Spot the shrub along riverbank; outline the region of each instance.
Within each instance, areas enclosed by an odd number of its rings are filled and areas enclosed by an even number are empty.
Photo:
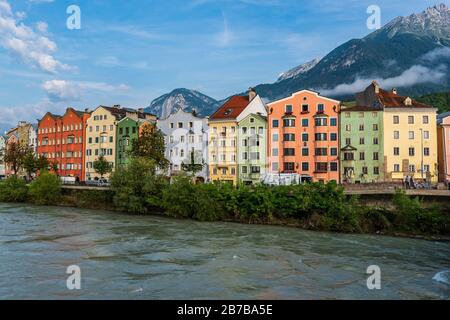
[[[48,173],[41,174],[28,188],[23,181],[14,177],[0,183],[0,202],[22,202],[26,201],[42,205],[66,205],[87,208],[115,210],[135,214],[151,214],[157,212],[171,217],[195,219],[201,221],[231,221],[247,223],[280,224],[298,226],[306,229],[355,233],[372,233],[422,235],[450,235],[450,214],[441,211],[438,205],[426,204],[418,198],[412,198],[399,191],[395,194],[392,203],[383,206],[367,205],[355,197],[346,197],[343,188],[333,183],[284,186],[242,186],[235,188],[228,184],[194,184],[190,177],[179,177],[169,184],[166,178],[155,174],[153,163],[146,159],[134,158],[127,167],[113,174],[111,191],[77,191],[68,195],[62,193],[57,177]]]

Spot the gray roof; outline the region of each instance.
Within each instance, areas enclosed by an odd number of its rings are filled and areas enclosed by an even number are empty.
[[[442,124],[443,119],[450,116],[450,111],[446,112],[445,112],[441,114],[437,115],[437,124]]]

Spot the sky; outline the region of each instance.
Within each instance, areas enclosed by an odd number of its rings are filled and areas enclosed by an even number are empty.
[[[14,124],[20,120],[35,121],[47,111],[61,113],[69,106],[82,110],[86,108],[93,109],[99,105],[120,105],[134,108],[147,107],[154,98],[178,88],[194,89],[219,100],[258,84],[274,82],[281,73],[317,57],[322,57],[338,46],[353,38],[360,38],[374,31],[367,28],[368,7],[375,4],[381,8],[381,21],[383,25],[396,17],[420,12],[430,6],[440,3],[450,4],[450,0],[340,0],[127,0],[0,0],[0,123]],[[66,24],[73,11],[66,13],[71,4],[80,8],[80,29],[69,29]]]

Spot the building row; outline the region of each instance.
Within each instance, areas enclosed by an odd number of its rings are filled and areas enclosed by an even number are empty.
[[[252,184],[256,183],[279,184],[308,181],[322,182],[335,181],[341,183],[373,183],[402,181],[406,176],[432,183],[450,181],[450,114],[437,115],[437,109],[398,94],[396,90],[383,90],[376,82],[372,82],[364,91],[355,95],[356,102],[350,106],[310,90],[302,90],[280,99],[267,103],[252,89],[245,95],[232,96],[209,117],[201,117],[181,109],[163,119],[159,119],[141,109],[137,110],[117,106],[109,107],[101,106],[92,111],[88,110],[80,111],[68,108],[64,115],[45,114],[36,126],[23,122],[0,138],[0,156],[9,143],[18,142],[29,145],[37,154],[57,164],[59,175],[81,181],[97,180],[100,176],[95,172],[93,164],[100,156],[104,156],[113,169],[126,164],[133,140],[138,139],[144,126],[159,130],[163,133],[165,141],[165,156],[170,162],[168,175],[175,176],[183,172],[187,163],[201,165],[195,174],[198,181],[224,181],[232,183]],[[0,176],[11,174],[11,168],[0,160]]]

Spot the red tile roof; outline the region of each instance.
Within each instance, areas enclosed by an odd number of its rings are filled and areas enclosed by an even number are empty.
[[[398,95],[394,93],[384,90],[380,89],[378,94],[377,95],[382,105],[386,108],[397,108],[401,107],[414,108],[433,108],[433,107],[416,101],[411,98],[413,104],[409,105],[405,105],[404,101],[409,97],[407,97]]]
[[[233,96],[214,113],[210,116],[210,120],[235,119],[236,119],[249,104],[249,96]]]

